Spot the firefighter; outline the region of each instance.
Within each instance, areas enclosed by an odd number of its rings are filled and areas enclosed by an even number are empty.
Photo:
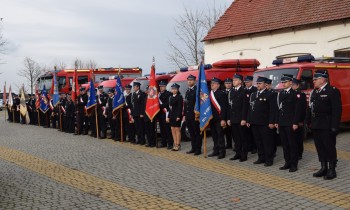
[[[330,180],[336,178],[336,170],[335,170],[337,162],[336,142],[336,138],[339,128],[342,111],[342,107],[340,91],[336,88],[329,85],[328,77],[329,78],[326,70],[319,70],[314,73],[313,82],[315,88],[311,94],[308,112],[308,118],[307,122],[310,123],[319,160],[321,163],[321,169],[312,175],[315,177],[324,177],[325,180]]]
[[[107,92],[106,94],[103,90],[103,86],[101,85],[97,87],[98,91],[98,92],[96,96],[97,108],[98,126],[98,135],[100,139],[105,139],[106,137],[106,132],[107,128],[106,119],[104,115],[103,114],[106,108],[106,105],[108,97]]]
[[[226,144],[225,148],[227,149],[231,149],[233,148],[232,143],[233,138],[232,135],[231,125],[227,125],[225,129],[224,130],[226,142]],[[230,78],[226,78],[224,82],[225,88],[225,92],[227,96],[228,98],[232,90],[233,84],[233,80]],[[236,151],[236,148],[234,148],[234,151]],[[228,99],[229,101],[229,98]]]
[[[136,144],[144,145],[145,143],[145,131],[144,114],[144,102],[146,99],[146,94],[142,91],[140,89],[141,84],[138,82],[134,82],[133,85],[134,92],[132,95],[132,104],[133,108],[132,112],[132,116],[135,122],[135,128],[137,135],[137,140]]]
[[[132,112],[133,108],[132,103],[132,95],[131,90],[132,86],[130,85],[126,85],[125,88],[125,107],[123,108],[126,112],[126,114],[127,118],[125,123],[124,124],[126,128],[126,132],[128,137],[128,141],[131,143],[135,143],[136,142],[135,137],[135,125],[134,120],[132,116]]]
[[[77,105],[76,110],[77,116],[77,132],[74,134],[77,135],[82,135],[80,134],[87,135],[88,133],[88,118],[85,113],[85,108],[88,101],[88,96],[84,87],[81,87],[79,96],[77,98]]]
[[[168,91],[166,89],[167,83],[164,81],[160,81],[159,86],[160,91],[159,93],[159,97],[160,111],[158,115],[159,124],[160,128],[161,139],[161,143],[160,147],[167,147],[167,149],[172,149],[173,147],[173,139],[172,137],[170,124],[166,122],[166,118],[168,113],[169,113],[170,108],[169,107],[169,98],[170,98],[172,94]]]
[[[244,83],[246,91],[246,96],[248,100],[248,103],[246,104],[247,108],[247,111],[249,108],[249,103],[250,97],[252,93],[257,91],[257,89],[254,85],[253,87],[253,77],[251,76],[246,76],[244,79]],[[254,154],[257,152],[257,148],[254,140],[251,128],[250,128],[246,126],[246,135],[248,146],[248,150],[252,153],[250,154]]]

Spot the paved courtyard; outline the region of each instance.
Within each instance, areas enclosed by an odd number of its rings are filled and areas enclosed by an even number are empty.
[[[258,157],[250,154],[247,161],[243,163],[229,160],[233,153],[227,149],[227,157],[222,160],[211,158],[197,157],[184,153],[189,149],[190,142],[183,142],[181,152],[172,152],[162,148],[147,148],[143,146],[97,139],[87,136],[76,136],[60,132],[54,129],[46,129],[42,127],[7,123],[2,116],[0,123],[0,209],[158,209],[311,209],[350,209],[350,129],[344,129],[339,135],[337,144],[339,160],[337,170],[339,178],[329,181],[312,177],[312,173],[320,167],[312,140],[306,140],[305,145],[305,153],[299,165],[299,170],[295,173],[277,170],[283,165],[282,150],[279,146],[278,151],[273,167],[252,164]],[[208,153],[212,148],[212,140],[208,137]]]

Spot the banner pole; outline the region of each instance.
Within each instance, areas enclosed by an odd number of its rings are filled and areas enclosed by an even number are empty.
[[[120,112],[120,129],[121,139],[121,143],[123,143],[123,132],[122,117],[122,108],[119,108]]]
[[[204,139],[203,143],[204,149],[203,147],[204,153],[204,158],[208,157],[207,156],[207,147],[206,142],[207,144],[206,139],[206,130],[204,130]]]
[[[37,109],[38,117],[38,126],[40,126],[40,110]]]
[[[96,129],[96,133],[98,139],[99,137],[99,130],[98,119],[97,106],[95,106],[95,115],[96,127],[95,125]]]

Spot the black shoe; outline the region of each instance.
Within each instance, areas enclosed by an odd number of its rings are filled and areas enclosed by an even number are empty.
[[[149,146],[148,144],[148,147],[153,148],[157,145],[154,144],[150,144]]]
[[[225,158],[225,154],[223,153],[222,153],[218,155],[218,159],[221,159]]]
[[[236,154],[237,155],[235,155],[231,158],[228,160],[237,160],[241,158],[240,156]]]
[[[192,148],[191,150],[186,152],[188,154],[190,154],[195,153],[195,152]]]
[[[296,172],[298,170],[297,167],[298,166],[294,166],[292,165],[289,170],[289,172]]]
[[[194,152],[194,156],[196,156],[201,155],[201,152]]]
[[[253,163],[254,164],[262,164],[266,162],[262,160],[260,160],[258,159],[258,160]]]
[[[160,148],[164,148],[168,146],[166,144],[162,144],[158,147]]]
[[[324,180],[331,180],[337,177],[335,169],[336,165],[336,163],[329,163],[329,169],[327,173],[324,177]]]
[[[298,158],[298,160],[302,160],[302,155],[299,155]]]
[[[328,171],[328,166],[327,162],[321,162],[321,169],[315,173],[314,172],[313,177],[321,177],[326,175]]]
[[[254,148],[251,152],[251,154],[256,154],[257,152],[256,148],[255,150]]]
[[[289,164],[285,163],[284,166],[280,167],[279,170],[286,170],[291,168]]]
[[[247,161],[247,157],[241,157],[239,161],[239,162],[243,162]]]
[[[263,165],[266,167],[272,166],[274,164],[271,162],[267,162]]]
[[[220,154],[218,153],[214,153],[214,152],[210,154],[209,153],[208,157],[212,157],[217,156]]]
[[[168,145],[167,148],[167,150],[171,150],[173,147],[173,145]]]

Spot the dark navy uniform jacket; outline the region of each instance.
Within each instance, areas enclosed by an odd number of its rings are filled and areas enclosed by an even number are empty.
[[[196,100],[196,95],[197,87],[196,85],[192,88],[188,88],[185,95],[184,113],[186,120],[193,120],[195,119],[195,115],[194,111]]]
[[[342,110],[341,96],[338,89],[327,84],[322,90],[318,91],[314,90],[311,94],[310,98],[310,102],[308,112],[308,123],[311,123],[311,129],[334,129],[338,130],[341,118]]]
[[[241,87],[236,91],[234,87],[228,94],[229,107],[228,112],[228,120],[230,120],[232,124],[233,123],[239,123],[243,120],[246,120],[247,118],[248,107],[249,101],[249,97],[247,97],[247,91],[243,88],[245,87]]]
[[[280,126],[287,126],[298,125],[300,121],[302,112],[305,108],[306,107],[302,107],[301,96],[301,94],[296,91],[292,89],[287,90],[283,90],[278,94],[277,103],[278,109],[277,107],[276,123]]]
[[[257,96],[258,91],[251,94],[250,100],[250,104],[248,112],[247,122],[254,125],[262,125],[275,124],[276,113],[277,105],[275,94],[275,93],[265,89],[264,91]]]

